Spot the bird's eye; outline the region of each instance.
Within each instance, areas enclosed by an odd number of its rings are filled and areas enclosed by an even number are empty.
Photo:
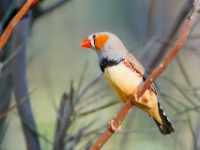
[[[95,39],[96,35],[93,35],[93,39]]]

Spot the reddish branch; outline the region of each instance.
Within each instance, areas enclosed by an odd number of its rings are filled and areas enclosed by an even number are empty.
[[[6,43],[12,32],[15,28],[19,22],[28,11],[32,6],[36,4],[39,0],[28,0],[20,10],[11,21],[0,38],[0,50],[2,50],[2,49]]]
[[[194,0],[194,4],[193,10],[189,17],[187,19],[184,26],[181,34],[180,37],[162,63],[156,70],[152,72],[152,73],[149,77],[144,83],[144,84],[139,87],[134,91],[135,95],[135,97],[133,96],[128,100],[124,106],[117,116],[113,118],[114,122],[113,121],[114,128],[118,128],[131,109],[134,103],[135,99],[136,99],[142,96],[142,95],[150,86],[159,76],[167,67],[170,63],[171,61],[177,53],[180,50],[188,35],[190,30],[193,23],[197,17],[199,13],[200,9],[200,1],[198,0]],[[104,133],[96,142],[90,149],[91,150],[97,150],[101,148],[112,135],[115,132],[112,127],[109,127]]]

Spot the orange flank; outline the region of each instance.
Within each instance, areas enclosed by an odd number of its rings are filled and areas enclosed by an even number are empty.
[[[137,73],[138,77],[142,78],[143,76],[143,74],[137,70],[132,66],[131,66],[130,62],[129,62],[125,59],[122,60],[122,61],[126,67],[127,67],[133,71]]]

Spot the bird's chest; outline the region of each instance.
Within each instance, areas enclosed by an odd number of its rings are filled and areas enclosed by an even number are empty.
[[[143,82],[142,79],[141,75],[134,71],[129,68],[121,62],[122,63],[120,63],[116,65],[105,68],[104,73],[105,78],[106,78],[110,85],[116,93],[120,99],[124,102],[125,102],[131,97],[134,90],[134,89],[138,87],[138,85],[142,83]]]

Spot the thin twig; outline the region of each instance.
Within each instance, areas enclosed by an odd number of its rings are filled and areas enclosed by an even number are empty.
[[[190,117],[188,112],[186,109],[186,115],[188,120],[188,124],[190,129],[191,135],[192,133],[193,140],[194,150],[198,150],[197,139],[195,136],[195,132],[192,126],[191,117]]]
[[[103,74],[101,74],[99,75],[90,82],[79,95],[77,99],[76,98],[76,103],[79,104],[80,102],[81,97],[87,92],[89,88],[90,88],[95,84],[102,78]]]
[[[113,94],[113,92],[109,92],[103,95],[99,96],[96,98],[86,102],[79,107],[76,111],[78,112],[86,108],[87,109],[89,105],[95,104],[95,103],[99,101],[99,99],[102,99],[109,96]],[[110,101],[112,101],[116,100],[114,99],[112,100]]]
[[[67,132],[71,123],[74,122],[72,121],[74,120],[69,118],[73,115],[75,115],[74,112],[74,107],[75,105],[73,104],[74,94],[73,81],[71,84],[69,95],[69,100],[65,101],[67,102],[65,105],[66,107],[63,111],[62,117],[64,118],[64,122],[63,123],[62,128],[61,130],[60,128],[58,133],[56,133],[56,137],[53,150],[63,149],[64,145],[64,143],[63,142],[65,137],[67,137]]]
[[[168,94],[163,92],[160,92],[159,94],[164,97],[167,97],[180,105],[187,109],[192,109],[193,107],[188,105],[188,104],[183,103],[185,102],[178,100],[180,99],[175,98]],[[200,113],[197,109],[196,111],[199,115]],[[197,104],[196,106],[198,106]]]
[[[104,105],[93,109],[82,113],[80,114],[77,115],[79,116],[83,116],[87,115],[91,113],[93,113],[106,108],[114,105],[119,103],[119,101],[115,101],[108,103]]]
[[[168,98],[175,102],[179,104],[179,106],[182,106],[186,108],[190,108],[193,106],[190,106],[182,101],[178,99],[171,96],[171,95],[164,92],[159,92],[159,96],[160,95],[164,97]]]
[[[28,11],[32,6],[36,4],[39,0],[28,0],[20,10],[11,21],[0,38],[0,50],[2,50],[2,49],[6,43],[12,32],[15,28],[19,22]]]
[[[64,110],[66,106],[67,101],[69,100],[68,98],[68,94],[66,93],[65,92],[62,96],[60,103],[60,105],[59,109],[57,113],[57,121],[54,139],[54,143],[55,145],[58,141],[60,134],[62,131],[62,123],[64,122],[63,120],[64,116],[63,112],[64,114]]]
[[[180,69],[182,74],[185,79],[185,80],[189,87],[190,85],[191,87],[191,81],[186,70],[184,68],[179,57],[179,55],[176,56],[177,63]]]
[[[42,16],[51,12],[55,10],[59,7],[63,5],[65,3],[71,0],[59,0],[57,1],[53,4],[44,8],[40,7],[35,10],[37,11],[34,11],[33,17],[33,21],[34,20]]]
[[[161,78],[166,80],[167,81],[171,84],[178,89],[185,98],[190,101],[191,104],[196,105],[196,103],[194,103],[190,97],[183,93],[187,92],[187,94],[189,94],[199,100],[200,100],[200,96],[192,91],[187,89],[181,85],[176,82],[175,82],[171,79],[166,76],[161,75]]]
[[[35,89],[33,90],[29,93],[29,95],[28,95],[19,101],[16,103],[18,104],[16,104],[10,108],[5,112],[1,114],[0,115],[0,119],[1,119],[6,116],[11,112],[17,107],[18,107],[22,104],[28,99],[30,95],[31,94],[37,89]]]
[[[180,111],[179,110],[179,106],[178,105],[174,105],[172,102],[173,100],[168,97],[166,97],[160,94],[160,92],[162,91],[158,90],[159,95],[160,95],[167,105],[171,107],[170,108],[174,110],[176,112]],[[169,99],[170,99],[170,100],[169,101]]]
[[[185,79],[186,82],[189,87],[191,87],[192,83],[189,77],[188,73],[189,72],[185,70],[184,65],[183,66],[179,57],[179,56],[178,54],[176,58],[178,59],[176,59],[182,74]],[[192,94],[193,92],[196,96],[197,95],[199,94],[195,91],[192,91]],[[191,102],[191,100],[194,106],[194,101],[193,103],[192,99],[187,99]]]
[[[183,9],[174,27],[169,35],[167,42],[163,44],[163,45],[160,49],[158,53],[156,55],[152,60],[153,60],[148,66],[147,68],[152,69],[156,64],[159,60],[161,60],[166,53],[166,49],[168,48],[170,43],[169,41],[173,39],[179,30],[182,24],[185,19],[185,18],[188,13],[190,9],[190,6],[188,9],[188,6],[191,2],[188,1],[183,8]]]
[[[150,48],[155,42],[159,41],[163,42],[163,40],[165,44],[166,40],[157,35],[155,35],[150,38],[149,39],[144,46],[140,52],[137,56],[138,61],[139,60],[144,57],[145,53],[146,55],[147,53],[150,49]]]
[[[32,125],[28,122],[21,116],[19,116],[24,125],[28,128],[29,128],[29,130],[41,138],[47,143],[51,145],[53,145],[53,144],[50,140],[49,141],[47,137],[39,133],[36,129],[32,127]]]
[[[199,118],[195,127],[195,133],[196,139],[199,139],[200,137],[200,129],[199,131],[200,125],[200,120]],[[197,145],[198,143],[197,147],[198,146],[197,148],[200,149],[200,143],[198,141]]]
[[[200,106],[194,106],[196,107],[186,108],[185,109],[185,110],[177,112],[176,114],[172,115],[172,117],[173,117],[184,114],[184,112],[185,114],[187,110],[188,112],[191,111],[200,110]]]
[[[130,138],[129,133],[125,133],[122,138],[120,142],[120,149],[127,149],[127,147],[129,139]],[[136,109],[133,110],[134,112],[130,114],[129,118],[126,122],[125,128],[128,129],[130,129],[133,125],[134,120],[133,122],[134,118],[135,120],[136,111],[137,113]]]
[[[84,103],[96,96],[100,93],[102,92],[100,91],[102,91],[109,87],[107,83],[105,84],[104,84],[99,88],[91,94],[84,98],[83,97],[79,103],[80,104]],[[109,91],[109,93],[110,93],[110,92]]]
[[[155,70],[145,82],[134,91],[135,95],[130,98],[126,103],[122,109],[117,116],[113,118],[113,126],[117,129],[120,125],[131,109],[134,104],[135,99],[137,99],[142,96],[142,95],[158,77],[168,66],[171,61],[177,53],[180,50],[188,35],[192,25],[196,18],[199,13],[199,10],[200,2],[196,0],[194,0],[194,8],[192,12],[186,21],[182,32],[179,39],[178,40],[175,44],[175,45],[171,50],[160,66]],[[102,136],[98,139],[94,145],[89,149],[91,150],[96,150],[100,149],[113,134],[116,131],[110,126],[109,126]]]
[[[151,1],[151,2],[150,6],[151,4],[150,8],[149,15],[148,19],[149,17],[148,24],[148,37],[152,35],[154,27],[153,29],[154,26],[155,28],[154,23],[155,23],[154,20],[156,14],[156,10],[158,5],[158,0],[155,0]]]

